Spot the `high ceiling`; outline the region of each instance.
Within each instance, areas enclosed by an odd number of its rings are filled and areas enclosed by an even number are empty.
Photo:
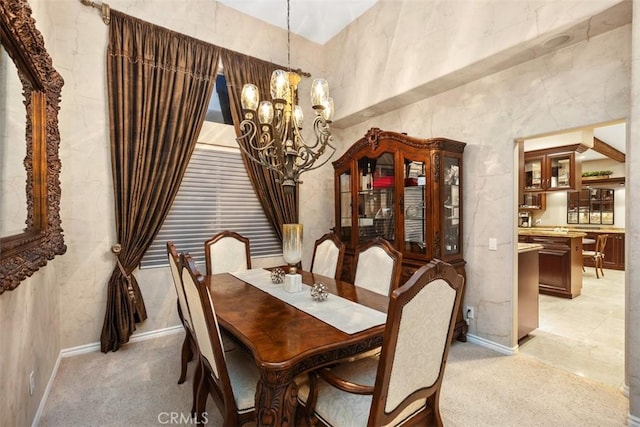
[[[377,0],[291,0],[290,7],[290,24],[292,32],[319,44],[324,44],[377,2]],[[282,28],[286,30],[287,0],[217,0],[217,1],[241,12]]]
[[[292,32],[319,44],[325,43],[374,5],[379,0],[290,0],[290,24]],[[217,0],[217,1],[241,12],[286,30],[287,26],[287,0]],[[593,136],[597,138],[619,151],[625,154],[626,132],[626,126],[624,122],[617,124],[592,128]],[[594,150],[590,149],[580,154],[582,161],[597,160],[607,158]],[[524,148],[528,150],[536,148]],[[544,144],[549,144],[537,141]]]

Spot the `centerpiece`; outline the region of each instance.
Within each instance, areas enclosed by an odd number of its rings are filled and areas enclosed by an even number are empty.
[[[302,290],[302,280],[301,276],[297,271],[297,267],[302,258],[303,228],[302,224],[283,224],[282,228],[283,234],[283,255],[284,261],[289,265],[289,270],[284,279],[284,288],[289,292],[298,292]]]

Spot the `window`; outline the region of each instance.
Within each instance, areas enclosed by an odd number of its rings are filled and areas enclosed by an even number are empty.
[[[217,74],[215,85],[210,99],[205,118],[205,121],[226,124],[233,124],[230,107],[230,103],[225,76],[222,74]]]
[[[169,213],[157,236],[141,261],[142,268],[168,265],[166,250],[166,241],[173,240],[179,252],[189,252],[200,268],[204,268],[204,242],[220,231],[232,230],[250,239],[251,257],[278,256],[282,254],[281,243],[264,213],[246,173],[239,149],[214,146],[198,143],[191,158],[180,188]]]

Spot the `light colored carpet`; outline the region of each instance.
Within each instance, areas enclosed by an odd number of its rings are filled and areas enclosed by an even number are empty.
[[[628,400],[619,390],[578,376],[572,373],[551,366],[530,357],[521,355],[505,356],[488,349],[468,343],[455,343],[451,348],[443,382],[440,404],[444,424],[450,426],[522,426],[599,426],[627,426]]]
[[[451,348],[442,391],[440,406],[445,426],[625,426],[628,410],[628,401],[621,392],[549,366],[525,356],[504,356],[473,344],[456,342]],[[178,385],[180,350],[183,334],[169,336],[128,344],[115,353],[102,354],[98,352],[67,358],[62,360],[39,425],[44,426],[123,426],[127,425],[148,426],[190,424],[184,420],[179,424],[181,414],[188,416],[191,406],[193,367],[191,362],[186,383]],[[213,400],[207,402],[209,425],[221,426],[221,419]]]

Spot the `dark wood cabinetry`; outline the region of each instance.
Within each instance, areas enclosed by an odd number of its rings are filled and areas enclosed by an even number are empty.
[[[614,225],[614,199],[615,193],[614,189],[604,188],[586,187],[579,191],[567,193],[567,224],[599,224]]]
[[[581,144],[574,145],[540,150],[529,151],[524,153],[523,188],[524,192],[534,192],[563,191],[581,188],[581,162],[576,156],[576,150],[581,149]]]
[[[401,283],[405,282],[422,265],[434,258],[450,263],[465,277],[462,249],[462,160],[465,143],[444,138],[419,139],[399,133],[372,128],[337,160],[333,162],[335,177],[335,232],[346,245],[346,250],[341,279],[352,282],[354,275],[354,252],[357,247],[378,236],[387,240],[403,254]],[[457,319],[455,336],[461,340],[466,340],[467,325],[463,318],[461,306]]]
[[[525,243],[535,243],[540,244],[544,247],[539,252],[539,289],[540,293],[568,298],[573,298],[581,294],[582,282],[582,236],[576,237],[519,235],[519,241]]]
[[[619,270],[623,271],[625,268],[625,237],[624,233],[589,232],[587,232],[587,239],[597,240],[598,235],[603,234],[608,234],[607,242],[604,250],[605,256],[603,262],[603,267],[607,269]],[[584,258],[584,267],[594,267],[593,260],[589,258]],[[594,250],[594,244],[584,245],[584,250]]]

